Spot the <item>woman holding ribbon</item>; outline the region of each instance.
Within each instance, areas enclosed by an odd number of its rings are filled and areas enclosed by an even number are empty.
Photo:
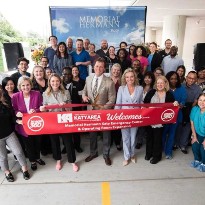
[[[18,90],[20,91],[12,95],[12,104],[17,117],[18,118],[22,118],[24,113],[33,114],[31,113],[39,112],[39,109],[42,104],[42,96],[40,92],[31,90],[32,88],[32,83],[30,78],[26,76],[23,76],[19,78],[18,83]],[[16,130],[17,132],[20,136],[25,146],[26,151],[30,162],[31,162],[31,168],[33,171],[37,170],[37,163],[41,165],[45,165],[45,162],[41,159],[40,158],[40,136],[28,136],[25,132],[23,127],[21,123],[16,125]]]
[[[125,105],[126,106],[120,105],[121,106],[116,105],[114,109],[135,109],[137,108],[131,105],[132,104],[141,103],[142,101],[143,89],[142,87],[138,85],[138,80],[136,74],[134,70],[130,68],[129,68],[124,71],[121,82],[121,86],[120,86],[118,91],[117,96],[116,104],[130,104],[129,106]],[[136,163],[135,148],[135,144],[137,129],[137,127],[131,127],[133,128],[129,128],[121,129],[123,142],[124,157],[123,166],[125,166],[129,164],[130,160],[134,163]]]
[[[156,125],[151,125],[147,127],[147,131],[148,135],[147,134],[146,149],[146,153],[145,160],[150,160],[151,165],[152,164],[156,164],[161,160],[162,156],[162,141],[163,125],[161,124],[154,124]],[[163,103],[174,102],[175,100],[173,94],[168,90],[170,90],[168,80],[163,76],[159,76],[156,80],[154,87],[154,89],[150,90],[146,95],[144,101],[144,103]],[[175,104],[178,105],[178,103]]]
[[[57,104],[59,105],[63,105],[67,103],[71,103],[71,99],[69,91],[64,89],[60,76],[56,74],[52,74],[49,79],[48,82],[48,87],[44,93],[43,94],[43,106],[39,107],[41,111],[46,111],[46,105],[53,105]],[[53,158],[57,161],[56,164],[56,170],[59,170],[58,171],[62,169],[62,165],[61,160],[62,159],[61,155],[60,140],[60,136],[62,136],[63,141],[66,148],[68,162],[72,164],[74,173],[75,172],[77,172],[79,168],[75,162],[76,158],[74,146],[72,139],[72,135],[67,133],[63,134],[51,134],[50,136],[53,154]],[[53,109],[49,109],[50,112],[61,112],[66,110],[62,108],[57,108]]]

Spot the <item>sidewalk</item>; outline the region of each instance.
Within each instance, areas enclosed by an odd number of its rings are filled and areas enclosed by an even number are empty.
[[[174,155],[172,160],[168,160],[163,156],[162,161],[155,165],[149,163],[149,161],[144,160],[145,152],[145,145],[139,150],[137,150],[137,164],[132,163],[125,167],[122,166],[123,156],[123,152],[118,152],[114,145],[111,150],[111,159],[114,161],[111,167],[105,165],[102,155],[102,142],[98,141],[99,149],[99,157],[88,163],[83,162],[85,158],[89,153],[89,138],[85,136],[82,140],[82,146],[84,150],[82,154],[77,153],[77,162],[80,166],[79,172],[74,173],[70,164],[66,163],[66,155],[63,155],[64,164],[61,171],[55,171],[55,162],[50,155],[41,158],[46,161],[46,166],[42,166],[38,165],[38,170],[34,172],[30,169],[31,179],[27,181],[24,180],[20,172],[18,163],[14,161],[12,154],[9,154],[9,160],[15,180],[14,184],[6,181],[4,174],[0,171],[0,203],[6,205],[31,205],[35,204],[42,205],[62,205],[66,204],[71,205],[98,205],[102,204],[102,192],[101,188],[102,182],[109,182],[111,202],[112,205],[151,205],[204,205],[205,181],[205,173],[202,173],[189,166],[190,161],[194,159],[190,147],[189,154],[185,155],[180,150],[174,151]]]

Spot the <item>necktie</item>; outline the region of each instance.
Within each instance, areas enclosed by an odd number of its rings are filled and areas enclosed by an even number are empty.
[[[97,94],[98,83],[98,79],[97,77],[93,88],[93,97],[96,98]]]

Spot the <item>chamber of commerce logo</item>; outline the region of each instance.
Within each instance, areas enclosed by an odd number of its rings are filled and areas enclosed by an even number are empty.
[[[36,132],[40,131],[44,126],[44,121],[41,117],[37,116],[33,116],[28,120],[27,125],[28,127],[31,131]]]
[[[57,119],[58,123],[64,123],[73,122],[72,113],[68,113],[70,114],[57,114]]]
[[[173,110],[171,109],[167,109],[162,113],[161,117],[162,121],[167,122],[173,119],[175,114]]]

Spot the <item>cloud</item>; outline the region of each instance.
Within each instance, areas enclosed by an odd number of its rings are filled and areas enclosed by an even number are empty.
[[[117,14],[122,16],[126,11],[128,9],[125,7],[121,7],[117,6],[113,7],[115,6],[111,7],[111,10],[115,11],[116,13]]]
[[[77,39],[85,39],[81,36],[67,36],[73,40],[73,44],[75,45]]]
[[[125,23],[124,26],[125,29],[129,29],[130,26],[129,23]]]
[[[60,19],[56,19],[52,21],[52,25],[56,30],[58,32],[62,34],[63,33],[68,33],[69,31],[69,25],[64,18],[58,18]]]
[[[144,27],[145,29],[144,22],[142,21],[140,21],[136,23],[136,27],[137,26],[134,31],[133,31],[126,35],[125,40],[126,38],[126,42],[131,43],[133,43],[138,44],[143,43],[144,39]]]
[[[137,28],[140,30],[144,30],[145,28],[145,26],[144,21],[138,21],[137,24]]]

